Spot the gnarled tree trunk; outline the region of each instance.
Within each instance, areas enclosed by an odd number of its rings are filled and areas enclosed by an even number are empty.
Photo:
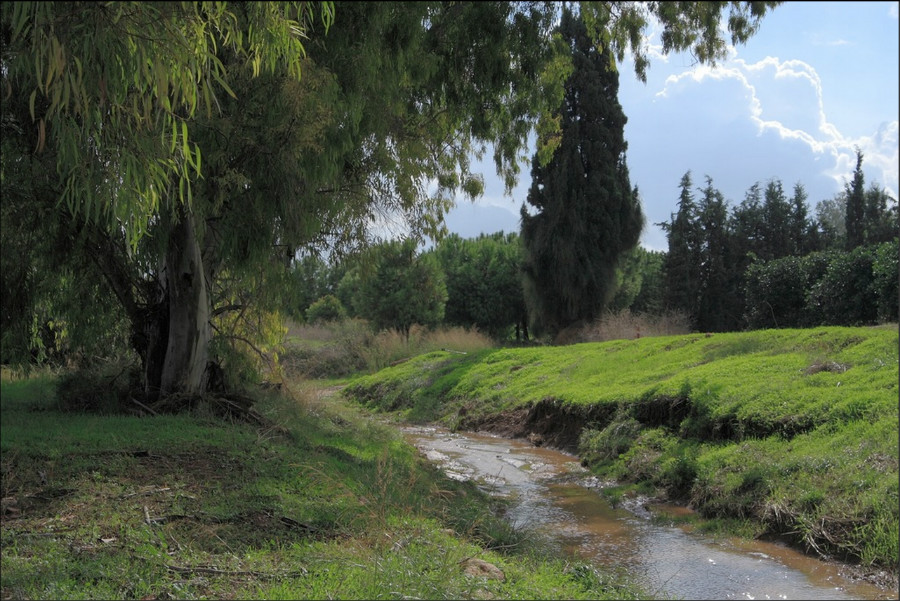
[[[200,246],[196,237],[194,218],[183,207],[179,212],[179,219],[171,232],[163,276],[163,281],[168,309],[168,325],[166,349],[160,376],[159,392],[162,397],[175,393],[199,394],[205,391],[209,348],[211,336],[209,291],[203,264]]]

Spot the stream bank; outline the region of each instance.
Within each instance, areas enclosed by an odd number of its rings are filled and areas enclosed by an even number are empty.
[[[545,399],[530,407],[483,416],[471,416],[464,406],[457,414],[458,418],[452,431],[467,436],[476,433],[507,439],[512,444],[528,444],[569,455],[583,467],[588,463],[578,458],[580,437],[586,426],[599,423],[608,425],[615,420],[616,410],[604,405],[568,405],[553,399]],[[795,538],[770,533],[755,541],[743,541],[740,545],[752,545],[766,540],[777,541],[778,545],[791,547],[793,551],[813,562],[820,561],[836,565],[843,579],[850,583],[861,583],[872,588],[865,594],[886,596],[864,597],[898,599],[898,574],[879,569],[868,568],[852,562],[841,562],[827,556],[817,556],[803,552]],[[689,515],[700,517],[691,507],[687,499],[671,498],[661,490],[661,495],[652,497],[643,496],[623,499],[622,506],[638,517],[650,519],[657,515]],[[675,426],[689,414],[690,404],[680,399],[657,399],[650,410],[644,409],[643,416],[649,416],[648,424]],[[610,480],[601,481],[595,478],[591,481],[583,480],[582,485],[599,490],[605,487],[615,487],[621,483]]]
[[[474,481],[488,493],[509,500],[507,518],[514,527],[532,530],[548,540],[562,554],[608,568],[623,569],[660,597],[706,599],[897,599],[891,591],[855,577],[851,566],[810,557],[782,543],[704,536],[677,522],[677,517],[691,511],[683,507],[644,499],[613,508],[598,491],[604,484],[591,476],[574,455],[487,433],[462,433],[432,426],[401,426],[406,437],[426,458],[440,466],[451,479]]]

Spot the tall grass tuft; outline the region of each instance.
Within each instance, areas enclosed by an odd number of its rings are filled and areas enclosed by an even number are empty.
[[[691,332],[690,327],[690,320],[686,314],[676,311],[668,311],[659,315],[640,313],[634,313],[626,309],[618,312],[609,311],[590,324],[561,332],[555,339],[555,344],[570,344],[588,342],[603,342],[613,340],[627,340],[651,337],[687,334]]]
[[[371,373],[406,360],[414,356],[438,350],[445,350],[458,353],[468,353],[494,347],[493,342],[489,337],[475,330],[458,327],[445,327],[432,330],[419,326],[412,326],[408,339],[397,331],[387,330],[375,333],[364,320],[350,319],[344,321],[312,325],[289,324],[286,350],[281,360],[290,373],[315,378],[338,378],[361,372]]]

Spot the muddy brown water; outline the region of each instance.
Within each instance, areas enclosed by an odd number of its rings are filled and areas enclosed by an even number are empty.
[[[604,567],[621,568],[637,578],[641,585],[656,596],[690,599],[898,599],[897,593],[849,578],[846,566],[813,558],[778,543],[706,537],[668,520],[652,519],[654,515],[676,517],[690,511],[686,508],[666,505],[646,506],[636,503],[627,508],[611,506],[597,489],[602,485],[581,467],[576,457],[552,449],[536,447],[524,441],[501,438],[487,434],[453,433],[437,427],[404,426],[404,435],[428,458],[439,465],[450,478],[473,481],[492,494],[505,497],[511,501],[507,517],[514,526],[532,529],[547,536],[566,555]]]

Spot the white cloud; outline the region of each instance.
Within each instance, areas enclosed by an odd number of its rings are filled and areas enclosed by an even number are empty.
[[[725,93],[723,85],[713,92],[710,87],[713,83],[736,82],[744,91],[743,97],[733,93],[721,97],[719,101],[743,106],[744,118],[749,119],[756,127],[758,136],[774,132],[782,141],[798,141],[813,154],[829,162],[820,171],[833,179],[836,185],[842,186],[855,166],[855,150],[858,146],[864,153],[864,171],[895,196],[898,189],[898,121],[884,123],[870,135],[853,138],[843,135],[833,123],[829,122],[823,99],[823,84],[814,67],[800,60],[783,60],[771,56],[754,63],[748,63],[741,59],[735,59],[719,67],[699,66],[667,78],[657,97],[677,101],[674,96],[684,93],[687,86],[701,86],[709,95]]]
[[[888,11],[889,16],[895,19],[897,19],[900,14],[900,11],[898,11],[898,2],[893,2],[889,4]]]

